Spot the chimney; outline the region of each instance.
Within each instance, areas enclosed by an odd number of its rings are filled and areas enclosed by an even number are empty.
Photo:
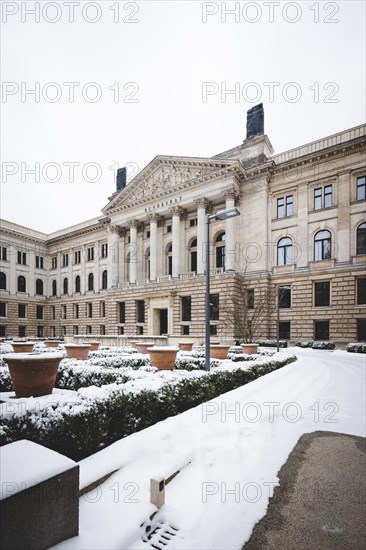
[[[264,114],[263,103],[255,106],[247,111],[246,139],[246,141],[252,139],[257,136],[264,135]]]
[[[127,182],[127,171],[126,167],[122,167],[117,170],[116,185],[116,191],[119,192],[123,190],[126,186]]]

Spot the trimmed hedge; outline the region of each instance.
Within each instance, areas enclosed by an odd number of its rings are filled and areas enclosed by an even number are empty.
[[[358,343],[351,343],[347,344],[346,348],[347,352],[354,353],[366,353],[366,344],[357,342]]]
[[[120,439],[150,426],[170,416],[176,415],[216,397],[221,394],[239,387],[296,360],[295,355],[288,355],[283,358],[264,362],[246,369],[238,367],[231,370],[221,370],[217,368],[209,372],[200,372],[186,373],[183,379],[172,378],[172,372],[160,377],[161,385],[158,390],[154,390],[127,384],[123,386],[112,385],[101,390],[89,398],[81,392],[78,396],[73,396],[70,403],[53,403],[51,400],[43,410],[35,405],[34,410],[21,411],[5,416],[0,431],[0,445],[4,445],[24,438],[36,442],[78,461],[90,455]],[[9,404],[4,403],[2,407],[10,406],[15,407],[17,403]]]
[[[327,342],[321,341],[314,341],[311,340],[307,341],[300,341],[296,342],[295,346],[302,348],[322,349],[323,350],[334,350],[335,348],[335,343],[326,341]]]
[[[256,342],[259,346],[270,347],[277,347],[277,340],[273,340],[267,339],[269,340],[255,340],[255,344]],[[279,343],[279,347],[282,348],[287,348],[288,344],[288,342],[284,340],[280,340]]]

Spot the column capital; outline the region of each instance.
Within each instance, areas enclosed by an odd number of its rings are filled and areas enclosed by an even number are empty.
[[[183,208],[180,206],[174,206],[170,208],[170,212],[172,215],[173,216],[178,216],[182,219],[185,219],[187,216],[187,210]]]
[[[162,217],[159,214],[155,213],[151,213],[148,215],[148,219],[151,224],[151,222],[155,222],[157,223],[161,222]]]
[[[207,198],[201,197],[203,198],[198,198],[195,202],[197,208],[203,208],[206,210],[209,204],[209,202]]]
[[[225,198],[226,199],[231,199],[235,201],[238,200],[239,196],[239,194],[237,190],[233,187],[232,188],[228,188],[223,191],[223,195]]]
[[[125,230],[126,229],[118,225],[114,224],[115,225],[111,225],[108,227],[108,231],[111,235],[112,234],[122,237],[124,234]]]
[[[128,229],[135,228],[138,230],[140,230],[144,228],[144,223],[139,220],[135,219],[131,219],[127,221],[127,226],[130,228]]]

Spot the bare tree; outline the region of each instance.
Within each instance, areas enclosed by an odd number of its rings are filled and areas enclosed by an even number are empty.
[[[245,343],[253,342],[255,338],[268,337],[271,311],[274,301],[274,292],[270,286],[268,277],[253,279],[248,276],[245,269],[241,274],[237,273],[237,278],[235,288],[224,293],[224,302],[222,308],[225,320],[232,329],[234,335],[234,339],[241,340]]]

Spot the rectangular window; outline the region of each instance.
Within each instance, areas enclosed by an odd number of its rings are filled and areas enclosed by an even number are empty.
[[[78,335],[78,326],[76,325],[74,326],[73,327],[73,333],[74,335]]]
[[[43,319],[43,306],[37,305],[36,308],[36,318],[39,319]]]
[[[79,250],[74,252],[74,264],[80,264],[81,262],[81,251]]]
[[[66,319],[67,317],[67,307],[66,305],[62,305],[62,314],[61,312],[62,319]]]
[[[279,322],[279,338],[285,340],[289,340],[290,338],[290,322],[288,321],[281,321],[283,322]]]
[[[92,303],[88,303],[87,306],[87,314],[89,318],[92,318],[93,316],[93,305]]]
[[[329,321],[314,321],[314,336],[315,340],[329,340]]]
[[[326,186],[314,189],[314,210],[331,207],[332,205],[332,185],[328,185]]]
[[[193,218],[191,219],[190,219],[189,223],[190,227],[193,227],[197,225],[197,218]]]
[[[181,320],[184,321],[191,321],[191,297],[189,296],[183,296],[185,297],[181,297]]]
[[[6,335],[6,325],[0,325],[0,337],[5,337]]]
[[[102,301],[100,303],[100,317],[105,317],[106,311],[105,307],[105,303],[106,302]]]
[[[37,328],[37,337],[39,338],[43,338],[44,334],[44,327],[40,325],[38,325]]]
[[[363,319],[357,319],[357,341],[360,342],[366,342],[366,320],[365,318]]]
[[[171,233],[172,231],[172,225],[167,225],[167,233]]]
[[[74,318],[77,319],[79,318],[79,304],[74,304]]]
[[[68,267],[69,261],[69,255],[67,254],[63,254],[62,259],[62,266],[64,267]]]
[[[279,296],[278,294],[279,303],[279,307],[280,309],[284,309],[291,308],[291,287],[284,286],[280,286],[278,290]]]
[[[293,214],[293,195],[287,195],[289,196],[278,198],[277,201],[277,218],[281,218],[285,217],[290,216]]]
[[[145,321],[145,301],[143,300],[137,300],[136,303],[136,313],[137,323],[144,323]]]
[[[365,200],[366,196],[366,176],[362,176],[357,178],[356,196],[356,200]]]
[[[125,327],[122,326],[118,327],[118,329],[119,335],[123,335],[124,333],[124,328]]]
[[[26,326],[19,326],[18,329],[18,335],[20,338],[24,338],[26,335]]]
[[[88,334],[92,334],[92,326],[88,325],[86,328],[87,335]]]
[[[255,302],[254,299],[254,289],[248,289],[247,292],[247,309],[254,309]]]
[[[181,327],[181,331],[182,335],[189,335],[190,333],[190,329],[189,325],[184,325]]]
[[[26,304],[18,304],[18,318],[26,318]]]
[[[125,313],[126,311],[125,304],[126,306],[125,302],[120,302],[119,305],[119,323],[125,324]]]
[[[217,334],[217,325],[210,325],[210,335],[212,336],[216,336]]]
[[[366,278],[358,278],[357,281],[357,305],[366,305]]]
[[[105,335],[106,333],[106,329],[105,325],[100,325],[100,333],[101,335]]]
[[[0,302],[0,317],[6,317],[6,302]]]
[[[94,247],[88,247],[87,252],[87,261],[93,261],[94,259]]]
[[[55,313],[55,306],[51,306],[51,319],[55,319],[56,318]]]
[[[57,256],[55,256],[51,258],[51,269],[57,269]]]
[[[219,320],[219,294],[211,294],[210,297],[210,320],[215,321],[215,320]]]
[[[137,329],[137,334],[139,335],[143,335],[143,330],[144,332],[143,326],[138,326]]]
[[[26,265],[26,254],[27,253],[18,251],[17,256],[17,263],[22,265]]]
[[[101,245],[101,257],[103,258],[107,258],[108,254],[108,247],[107,243],[105,243]]]
[[[36,255],[35,258],[35,262],[37,270],[38,269],[43,269],[44,267],[44,258],[41,256]]]
[[[314,282],[314,307],[330,306],[330,281],[324,282]]]
[[[0,247],[0,259],[3,261],[7,261],[7,248],[5,247]]]

